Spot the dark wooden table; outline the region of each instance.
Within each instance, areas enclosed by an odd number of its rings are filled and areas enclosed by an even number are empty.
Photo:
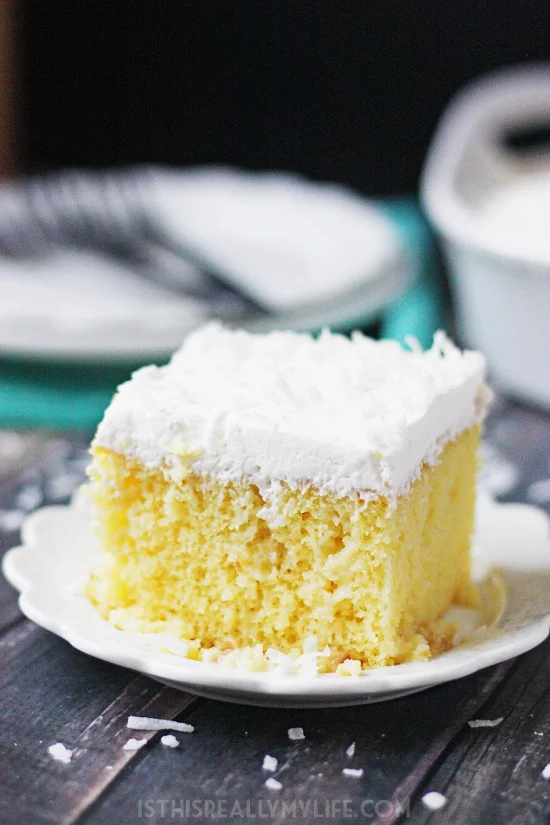
[[[549,642],[520,657],[447,685],[399,700],[349,709],[321,710],[270,710],[203,700],[165,687],[132,672],[94,660],[24,618],[18,610],[16,593],[0,576],[0,825],[39,825],[43,823],[77,823],[95,825],[142,822],[300,822],[437,823],[475,825],[542,825],[550,820],[550,784],[540,774],[550,759]],[[4,550],[17,542],[21,513],[42,503],[62,500],[83,476],[88,435],[0,437],[0,547]],[[550,417],[515,404],[499,403],[488,426],[489,464],[503,499],[524,500],[537,494],[531,483],[550,477]],[[181,736],[177,750],[161,746],[158,734],[145,734],[150,742],[136,753],[121,749],[130,735],[125,724],[130,713],[192,721],[196,733]],[[268,791],[261,767],[265,753],[278,757],[282,791]],[[47,747],[58,740],[75,751],[70,765],[52,760]],[[432,813],[422,802],[422,796],[432,789],[447,796],[447,806]],[[499,727],[472,730],[466,723],[477,716],[491,719],[503,716]],[[301,725],[307,738],[291,743],[286,729]],[[342,768],[351,765],[365,770],[362,778],[343,777]],[[346,759],[345,750],[355,740],[355,758]]]

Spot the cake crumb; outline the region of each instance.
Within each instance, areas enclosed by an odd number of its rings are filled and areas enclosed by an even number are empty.
[[[174,736],[172,734],[168,734],[161,737],[161,745],[171,748],[177,748],[180,743],[178,739]]]
[[[542,777],[546,780],[550,779],[550,763],[548,763],[542,771],[541,773]]]
[[[272,777],[270,777],[265,781],[264,786],[272,790],[281,790],[283,786],[281,782]]]
[[[361,778],[363,775],[364,771],[362,768],[358,769],[350,768],[344,768],[342,772],[344,774],[343,775],[352,777],[357,778]]]
[[[428,809],[433,810],[438,810],[442,808],[446,805],[447,801],[446,797],[442,794],[436,791],[432,791],[425,794],[422,798],[422,802]]]
[[[146,738],[140,739],[130,738],[123,747],[124,750],[131,751],[137,751],[146,744],[147,740]]]
[[[301,740],[305,739],[305,735],[302,727],[288,728],[288,736],[291,741]]]
[[[54,744],[49,746],[48,751],[50,755],[55,759],[53,760],[59,761],[65,764],[69,764],[71,762],[73,751],[69,749],[61,743],[58,742]]]
[[[263,760],[262,769],[273,772],[277,769],[278,765],[278,761],[276,758],[269,755],[265,755]]]
[[[342,663],[337,666],[336,671],[337,674],[343,676],[357,676],[361,674],[362,668],[361,662],[359,660],[346,658]]]
[[[354,756],[355,752],[355,742],[353,742],[346,750],[346,755],[350,758]]]
[[[491,728],[500,725],[503,720],[503,717],[499,717],[493,720],[487,719],[477,719],[468,721],[469,727],[474,729],[479,728]]]
[[[189,733],[194,732],[194,726],[187,723],[150,717],[134,716],[128,716],[127,727],[131,729],[148,731],[167,730],[172,730],[180,732]]]

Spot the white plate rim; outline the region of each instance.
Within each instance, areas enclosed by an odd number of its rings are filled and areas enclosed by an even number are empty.
[[[189,691],[217,698],[275,706],[347,705],[378,701],[424,689],[469,675],[484,668],[500,663],[527,651],[544,641],[550,632],[550,613],[540,615],[521,626],[469,647],[457,648],[430,660],[374,669],[354,678],[330,674],[314,677],[235,671],[219,665],[193,661],[157,651],[128,646],[128,642],[136,637],[114,628],[101,618],[84,596],[62,586],[51,592],[55,597],[44,605],[41,573],[29,574],[29,565],[50,541],[57,541],[67,528],[68,539],[61,552],[70,552],[70,532],[86,530],[87,510],[80,499],[71,505],[43,508],[27,518],[22,528],[22,544],[7,551],[1,564],[5,577],[20,592],[19,605],[24,615],[40,626],[63,638],[76,649],[102,660],[128,668]],[[550,574],[550,539],[548,535],[548,518],[543,511],[530,505],[502,504],[484,498],[479,500],[479,512],[488,522],[500,519],[509,533],[514,522],[524,541],[527,532],[535,549],[532,561],[538,569]],[[61,618],[55,609],[56,597],[77,612],[71,622]]]
[[[191,324],[185,315],[180,322],[170,318],[164,323],[152,323],[147,317],[120,322],[103,323],[100,318],[73,325],[59,324],[46,319],[6,316],[0,310],[0,354],[14,361],[36,361],[51,360],[57,363],[93,363],[134,364],[157,359],[167,359],[182,343],[187,334],[203,324],[216,319],[214,315],[206,314]],[[224,321],[228,326],[237,326],[252,332],[266,333],[274,330],[289,329],[301,332],[315,333],[324,327],[343,332],[363,327],[373,322],[388,305],[413,285],[415,275],[402,254],[393,261],[392,266],[381,271],[366,284],[332,302],[277,314],[249,314]]]

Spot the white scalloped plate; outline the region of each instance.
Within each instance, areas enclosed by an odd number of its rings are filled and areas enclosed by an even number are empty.
[[[282,675],[236,671],[222,665],[192,661],[160,650],[153,644],[151,635],[131,634],[117,630],[104,620],[82,594],[82,588],[97,552],[95,541],[90,531],[88,508],[80,497],[72,506],[44,508],[28,518],[23,527],[23,545],[9,550],[2,563],[5,576],[21,593],[19,603],[23,613],[38,624],[62,637],[77,649],[103,660],[130,668],[181,689],[207,697],[243,703],[282,707],[343,706],[388,700],[462,677],[525,652],[543,641],[550,631],[550,541],[547,516],[541,510],[522,504],[499,504],[480,497],[474,551],[476,576],[481,577],[490,569],[498,568],[505,574],[507,582],[507,603],[496,629],[490,635],[457,647],[428,661],[375,669],[356,677],[329,674],[320,676]]]

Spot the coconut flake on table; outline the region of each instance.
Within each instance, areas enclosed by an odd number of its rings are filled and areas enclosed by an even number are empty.
[[[17,495],[15,501],[16,507],[27,512],[33,510],[43,501],[43,495],[39,485],[28,485],[30,486],[23,487]]]
[[[278,765],[278,761],[276,758],[269,755],[265,755],[263,760],[262,769],[273,772],[277,770]]]
[[[146,738],[140,739],[130,738],[123,747],[124,750],[131,751],[137,751],[146,744],[147,740]]]
[[[288,728],[288,738],[292,741],[296,741],[305,739],[305,735],[302,727]]]
[[[69,764],[71,762],[73,751],[69,749],[61,743],[59,742],[49,746],[48,751],[51,756],[57,761],[59,761],[65,764]]]
[[[133,716],[129,716],[126,724],[129,729],[150,731],[167,730],[172,730],[185,733],[192,733],[195,727],[187,723],[164,719],[149,717]]]
[[[469,727],[474,729],[481,728],[492,728],[500,725],[503,720],[503,716],[492,720],[488,719],[477,719],[468,721]]]
[[[436,791],[432,791],[425,794],[422,798],[422,802],[428,809],[433,810],[438,810],[444,807],[447,801],[446,797],[442,794]]]
[[[0,530],[8,532],[14,532],[20,529],[26,516],[25,512],[21,510],[0,510]]]
[[[0,456],[4,459],[12,459],[23,454],[25,450],[25,439],[17,433],[10,431],[0,431]]]
[[[546,780],[550,779],[550,763],[548,763],[544,768],[541,773],[541,776]]]
[[[82,477],[71,474],[62,474],[53,477],[48,480],[46,486],[46,493],[47,497],[53,500],[60,500],[68,497],[74,492],[76,488],[82,481]]]
[[[531,501],[538,504],[550,503],[550,478],[547,478],[531,483],[527,489],[527,498]]]
[[[346,750],[346,754],[350,759],[355,753],[355,742],[353,742]]]
[[[497,497],[508,494],[517,485],[518,479],[518,470],[516,466],[499,452],[492,444],[485,442],[481,445],[480,452],[482,463],[479,474],[479,485],[485,491]]]
[[[178,739],[174,736],[172,734],[168,734],[161,737],[161,745],[171,748],[177,748],[180,743]]]
[[[264,786],[269,789],[274,790],[281,790],[283,786],[281,782],[272,777],[270,777],[265,781]]]
[[[362,768],[358,769],[350,768],[344,768],[342,772],[343,775],[356,778],[362,778],[364,771]]]

